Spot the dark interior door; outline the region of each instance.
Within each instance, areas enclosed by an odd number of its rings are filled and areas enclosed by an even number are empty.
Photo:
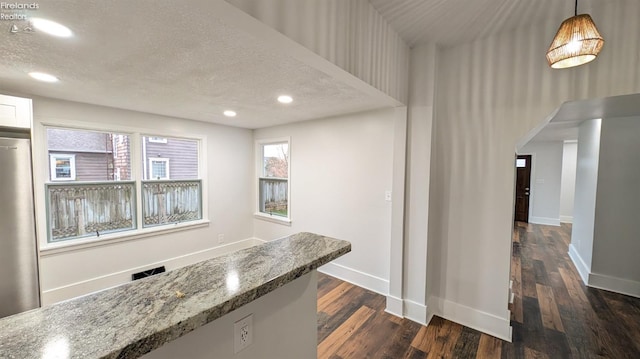
[[[515,221],[528,222],[529,214],[529,201],[530,187],[531,163],[532,155],[518,155],[516,161],[516,189],[515,212]]]

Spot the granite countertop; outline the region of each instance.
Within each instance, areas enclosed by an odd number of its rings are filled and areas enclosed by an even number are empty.
[[[262,244],[144,279],[49,306],[0,319],[0,358],[137,358],[274,290],[350,251],[351,247],[349,242],[310,233],[299,233],[288,237]]]

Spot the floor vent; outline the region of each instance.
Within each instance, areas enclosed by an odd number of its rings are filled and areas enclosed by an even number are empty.
[[[154,275],[158,274],[163,273],[166,271],[165,266],[161,266],[155,268],[136,273],[132,274],[132,279],[133,281],[137,280]]]

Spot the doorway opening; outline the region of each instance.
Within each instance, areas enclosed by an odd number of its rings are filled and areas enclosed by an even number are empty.
[[[516,182],[514,220],[522,222],[529,222],[530,185],[531,179],[531,169],[532,155],[517,155],[516,162]]]

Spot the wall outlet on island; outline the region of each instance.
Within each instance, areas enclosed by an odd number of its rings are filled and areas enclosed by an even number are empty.
[[[234,323],[234,353],[238,353],[252,344],[253,338],[253,316],[251,313],[250,315]]]
[[[218,235],[218,243],[220,244],[224,243],[224,235],[225,234],[221,233],[219,234]]]

